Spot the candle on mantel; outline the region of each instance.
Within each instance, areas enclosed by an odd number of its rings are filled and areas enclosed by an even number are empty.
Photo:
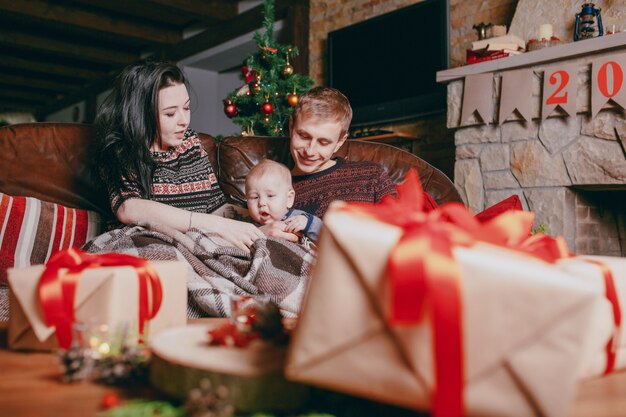
[[[539,40],[550,40],[553,34],[553,29],[551,24],[542,24],[539,29]]]

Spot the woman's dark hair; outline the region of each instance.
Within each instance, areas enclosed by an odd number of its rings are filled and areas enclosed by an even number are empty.
[[[161,141],[158,118],[158,93],[164,87],[185,83],[184,73],[173,63],[167,62],[144,62],[129,65],[117,76],[111,92],[101,105],[95,120],[97,141],[97,166],[106,183],[120,189],[125,179],[136,181],[144,198],[149,198],[151,193],[151,179],[154,167],[154,162],[150,150],[155,141]]]

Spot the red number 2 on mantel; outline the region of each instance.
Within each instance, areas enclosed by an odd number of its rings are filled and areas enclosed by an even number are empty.
[[[601,66],[598,72],[598,89],[602,95],[608,98],[612,98],[620,92],[623,82],[624,77],[623,70],[617,62],[613,61],[608,61]],[[612,80],[612,91],[609,93],[608,73],[609,67],[611,68]]]
[[[560,83],[556,89],[546,100],[546,104],[549,105],[566,104],[568,100],[568,92],[561,93],[567,86],[570,78],[569,73],[563,70],[558,70],[551,74],[549,80],[550,84],[554,85],[560,81]]]

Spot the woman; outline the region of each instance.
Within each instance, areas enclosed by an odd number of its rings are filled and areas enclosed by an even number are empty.
[[[91,253],[120,252],[151,260],[173,260],[187,263],[188,317],[214,316],[223,317],[231,315],[230,300],[233,295],[248,295],[267,294],[286,316],[296,316],[299,312],[300,304],[314,260],[314,252],[283,239],[260,239],[264,233],[252,224],[225,218],[213,213],[225,204],[226,199],[218,184],[207,154],[195,132],[189,129],[190,115],[190,101],[182,71],[172,63],[150,62],[129,66],[119,75],[111,93],[101,107],[96,120],[98,144],[97,160],[101,175],[107,185],[112,209],[119,221],[127,226],[111,230],[98,236],[82,248]]]
[[[195,227],[216,233],[235,246],[247,250],[256,239],[264,236],[263,232],[251,224],[225,218],[211,213],[224,205],[226,201],[209,161],[207,153],[195,132],[189,128],[190,118],[190,100],[182,71],[175,64],[162,62],[148,62],[128,66],[118,77],[111,93],[102,105],[96,120],[98,144],[98,164],[100,173],[108,188],[112,211],[122,224],[162,224],[183,232]]]

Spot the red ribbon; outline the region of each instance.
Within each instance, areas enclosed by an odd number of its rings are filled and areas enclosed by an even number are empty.
[[[131,266],[136,269],[139,285],[139,328],[140,340],[144,330],[145,321],[155,317],[161,305],[162,299],[162,287],[157,273],[145,259],[125,254],[112,253],[93,255],[74,249],[69,249],[55,253],[48,262],[38,284],[38,293],[41,307],[46,324],[55,328],[59,347],[65,349],[70,347],[72,339],[72,325],[75,321],[74,304],[76,289],[84,269],[92,268],[118,266]]]
[[[461,222],[467,220],[472,227],[479,228],[479,224],[462,204],[455,203],[447,204],[427,213],[423,211],[424,195],[416,173],[412,170],[407,173],[405,181],[397,187],[398,195],[396,199],[389,197],[377,204],[351,203],[345,206],[347,210],[402,227],[403,234],[389,255],[388,272],[391,291],[391,305],[389,321],[392,325],[410,325],[420,321],[424,313],[424,306],[428,305],[433,334],[435,369],[435,389],[433,393],[432,406],[434,416],[456,417],[464,415],[463,394],[463,350],[462,345],[460,276],[458,266],[454,260],[452,250],[453,245],[467,246],[474,241],[470,233],[447,220],[453,218]]]

